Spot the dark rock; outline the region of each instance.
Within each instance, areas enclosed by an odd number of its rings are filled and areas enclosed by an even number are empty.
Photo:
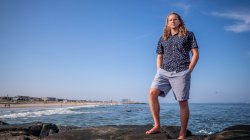
[[[0,120],[0,125],[8,125],[8,123],[1,121]]]
[[[153,127],[150,125],[131,125],[109,126],[103,126],[95,127],[83,128],[72,126],[61,126],[57,127],[55,124],[38,122],[22,124],[8,124],[1,121],[0,124],[0,140],[51,140],[84,140],[93,139],[104,140],[108,139],[117,140],[136,140],[141,139],[150,140],[177,139],[180,130],[180,126],[162,126],[161,133],[150,135],[146,135],[145,132]],[[194,135],[189,131],[187,131],[187,135],[186,139],[191,140],[225,140],[223,139],[232,140],[250,140],[250,125],[236,125],[224,129],[221,131],[208,136],[200,135]]]
[[[60,130],[54,124],[38,122],[33,122],[35,123],[16,124],[14,124],[0,125],[0,137],[6,139],[21,139],[19,140],[26,139],[32,139],[41,137],[45,137],[49,135],[49,134],[53,134],[58,132]]]
[[[248,131],[234,130],[232,131],[223,131],[219,133],[217,133],[208,137],[207,139],[210,140],[225,140],[223,139],[232,140],[250,140],[250,132]]]
[[[53,140],[60,139],[64,140],[73,139],[77,140],[94,139],[104,140],[108,139],[121,140],[132,140],[143,139],[148,140],[155,139],[153,140],[172,139],[177,139],[180,129],[180,127],[176,126],[163,126],[162,128],[162,132],[157,134],[150,135],[146,135],[145,132],[153,126],[149,125],[142,126],[134,125],[125,125],[123,126],[103,126],[97,127],[83,128],[73,129],[66,132],[48,136],[43,139],[48,140]],[[242,125],[242,127],[240,126],[235,126],[229,127],[220,132],[214,134],[209,136],[203,135],[194,135],[189,131],[187,131],[187,135],[186,139],[191,140],[225,140],[223,139],[231,140],[235,139],[236,140],[249,140],[250,138],[250,131],[248,131],[250,127],[250,125]]]
[[[6,132],[8,133],[12,133],[14,135],[30,135],[39,136],[41,128],[41,123],[37,122],[39,123],[34,123],[18,124],[14,124],[4,125],[0,125],[0,132],[2,133]]]
[[[72,139],[76,140],[93,139],[98,139],[103,140],[107,139],[124,140],[133,140],[144,139],[148,140],[152,139],[156,140],[169,139],[177,139],[180,128],[180,127],[176,126],[166,127],[167,126],[162,127],[162,132],[157,134],[150,135],[146,135],[145,132],[151,128],[153,127],[150,125],[122,125],[120,126],[104,126],[85,128],[81,128],[69,130],[68,132],[63,133],[59,133],[43,138],[46,140],[55,140],[59,139],[64,140]],[[192,135],[190,131],[187,132],[188,136]]]
[[[224,129],[221,131],[226,131],[235,130],[239,130],[250,131],[250,125],[233,125],[235,126],[231,126]]]
[[[30,137],[25,136],[24,135],[23,140],[32,140]]]
[[[40,137],[44,137],[49,135],[49,131],[50,131],[51,124],[43,124],[40,134]]]
[[[44,123],[42,127],[42,129],[40,133],[40,137],[45,137],[51,134],[58,133],[59,131],[58,127],[54,124],[48,124]]]
[[[81,128],[82,127],[72,126],[58,126],[59,132],[60,133],[68,132],[69,130]]]
[[[36,137],[32,136],[15,136],[17,137],[9,136],[0,136],[0,140],[40,140]]]
[[[50,128],[49,135],[54,134],[59,132],[59,128],[54,124],[51,124]]]
[[[176,126],[163,126],[162,129],[164,133],[167,133],[165,134],[169,137],[167,138],[178,138],[180,130],[180,127]],[[192,135],[191,131],[187,130],[187,132],[186,136],[192,136]]]
[[[223,139],[232,140],[250,140],[250,125],[234,125],[236,126],[232,126],[224,129],[220,132],[215,133],[211,135],[207,138],[205,139],[210,140],[225,140]]]
[[[29,135],[32,135],[37,137],[40,136],[41,131],[42,127],[43,124],[39,122],[37,123],[31,123],[29,127],[28,126],[29,130]]]

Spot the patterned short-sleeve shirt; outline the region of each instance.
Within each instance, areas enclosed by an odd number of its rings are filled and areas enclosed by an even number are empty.
[[[198,48],[198,44],[197,43],[194,35],[193,32],[187,30],[186,35],[180,37],[178,34],[171,36],[171,34],[167,40],[163,40],[163,38],[161,37],[158,43],[156,52],[158,53],[156,54],[162,54],[163,56],[163,61],[161,67],[163,69],[170,72],[174,71],[179,72],[183,71],[188,69],[190,62],[190,57],[189,53],[192,48]]]

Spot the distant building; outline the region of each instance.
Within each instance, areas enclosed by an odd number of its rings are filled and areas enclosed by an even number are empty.
[[[67,100],[67,102],[77,102],[77,100]]]
[[[4,97],[0,97],[0,101],[8,101],[13,100],[13,97],[3,96]]]
[[[64,99],[63,102],[64,103],[68,102],[68,100],[66,99]]]
[[[18,99],[18,97],[13,97],[12,99],[13,101],[17,101]]]
[[[60,102],[64,101],[64,99],[56,99],[56,101]]]
[[[33,101],[43,101],[43,99],[42,98],[34,97],[30,97],[30,100]]]
[[[29,101],[30,99],[30,97],[28,96],[15,96],[15,100]]]
[[[56,101],[56,98],[52,97],[43,97],[42,99],[45,101]]]

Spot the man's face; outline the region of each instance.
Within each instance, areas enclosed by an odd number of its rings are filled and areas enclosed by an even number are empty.
[[[175,29],[179,27],[180,23],[180,21],[176,15],[172,14],[168,17],[168,25],[170,28]]]

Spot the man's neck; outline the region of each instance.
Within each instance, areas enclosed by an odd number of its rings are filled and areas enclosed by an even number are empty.
[[[171,29],[171,35],[175,35],[179,33],[179,29]]]

